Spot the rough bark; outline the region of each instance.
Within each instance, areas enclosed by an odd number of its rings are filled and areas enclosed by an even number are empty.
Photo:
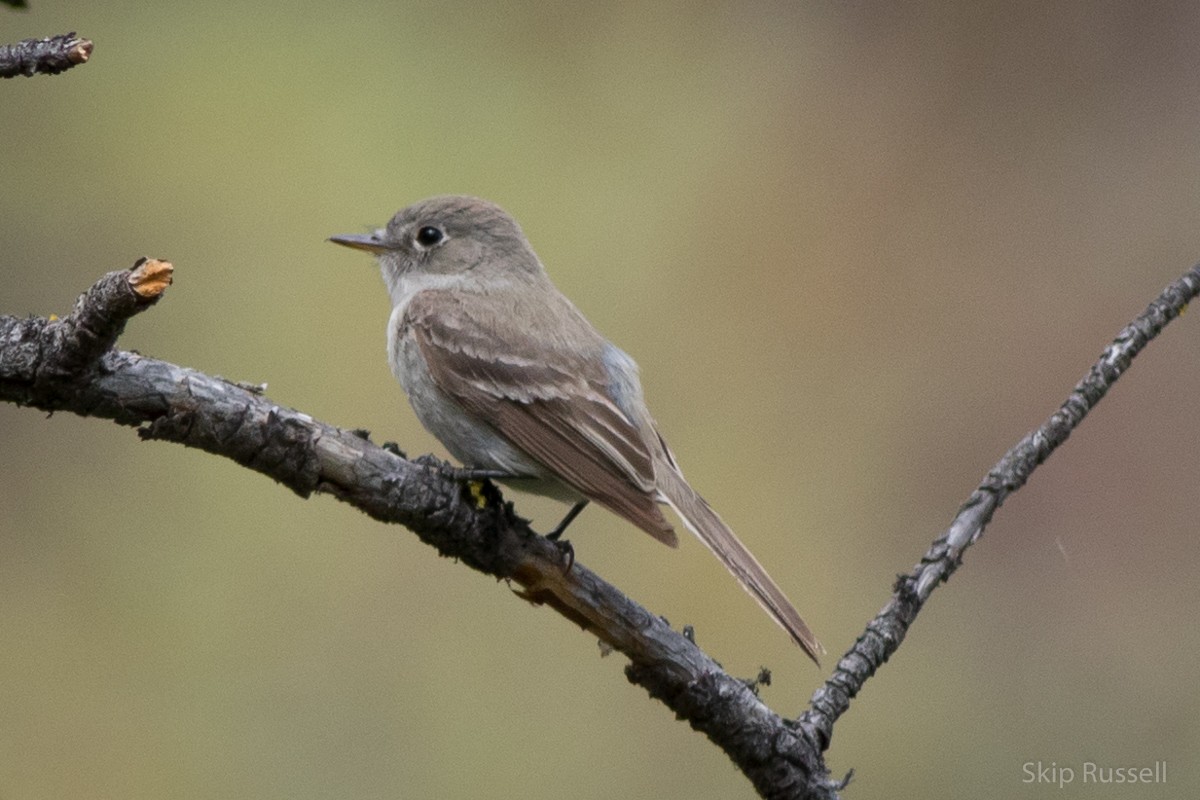
[[[26,39],[11,45],[0,45],[0,78],[9,78],[21,75],[29,77],[38,74],[57,74],[88,61],[94,48],[92,40],[79,38],[73,32],[40,39]]]
[[[892,597],[812,698],[810,709],[794,721],[780,716],[758,700],[754,682],[733,678],[689,639],[564,553],[559,546],[533,533],[491,483],[465,480],[450,467],[426,456],[411,461],[370,442],[364,432],[339,429],[272,402],[257,389],[113,347],[128,318],[152,306],[169,285],[172,269],[166,262],[143,259],[128,270],[107,274],[82,296],[65,319],[0,317],[0,400],[37,408],[105,418],[136,428],[141,437],[176,442],[226,457],[269,476],[305,497],[317,492],[330,494],[380,520],[403,524],[445,556],[518,586],[521,598],[553,608],[629,658],[626,675],[720,747],[766,798],[833,798],[846,783],[831,781],[823,759],[837,721],[866,681],[896,651],[932,591],[960,566],[964,551],[979,538],[995,511],[1063,441],[1127,368],[1134,356],[1200,292],[1200,265],[1174,283],[1120,334],[1059,410],[1000,459],[912,572],[897,579]]]

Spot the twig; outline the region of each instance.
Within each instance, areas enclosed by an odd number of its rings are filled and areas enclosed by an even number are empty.
[[[94,47],[92,40],[78,38],[74,32],[41,39],[26,39],[11,45],[0,45],[0,78],[10,78],[18,75],[31,76],[38,74],[57,74],[88,61]]]
[[[810,700],[811,709],[803,714],[798,723],[826,750],[832,736],[833,726],[865,682],[895,651],[933,590],[945,581],[961,564],[964,551],[979,539],[993,514],[1010,494],[1024,485],[1031,473],[1065,440],[1130,365],[1135,356],[1200,293],[1200,263],[1164,289],[1160,296],[1121,332],[1062,405],[1041,426],[1018,442],[989,472],[961,508],[947,530],[933,544],[911,573],[897,578],[893,596],[839,662],[831,676]]]

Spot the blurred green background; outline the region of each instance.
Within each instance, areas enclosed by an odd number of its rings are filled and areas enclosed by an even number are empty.
[[[1114,334],[1200,255],[1200,8],[1191,3],[796,4],[102,3],[34,1],[29,12],[0,11],[2,41],[77,30],[97,43],[91,62],[64,75],[0,82],[0,313],[61,315],[98,276],[147,254],[175,262],[178,277],[162,304],[132,322],[120,346],[238,380],[267,383],[273,400],[418,452],[444,452],[416,423],[384,363],[387,298],[371,259],[323,242],[330,233],[366,231],[415,199],[453,191],[488,196],[516,215],[561,289],[641,364],[649,401],[691,479],[769,567],[837,658],[995,460],[1056,407]],[[306,501],[226,460],[137,437],[111,423],[0,406],[0,798],[752,797],[751,787],[717,749],[623,679],[621,657],[601,658],[593,640],[551,613],[326,496]],[[1200,321],[1186,316],[1157,341],[1073,438],[1008,505],[838,727],[828,764],[858,773],[848,797],[1084,797],[1117,789],[1025,784],[1024,764],[1170,765],[1168,785],[1137,787],[1137,798],[1195,796],[1200,791],[1196,510]],[[765,701],[794,716],[823,678],[693,540],[673,553],[609,514],[591,509],[571,531],[579,559],[676,624],[694,624],[700,644],[737,675],[774,670]],[[518,496],[518,508],[546,529],[562,509]]]

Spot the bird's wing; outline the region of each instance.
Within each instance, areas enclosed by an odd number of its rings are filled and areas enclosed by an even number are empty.
[[[548,318],[543,309],[526,307],[497,310],[498,298],[444,290],[424,290],[413,297],[403,314],[401,336],[413,336],[437,387],[471,414],[493,427],[500,435],[539,462],[581,494],[616,513],[672,547],[678,540],[658,505],[653,456],[638,425],[629,419],[610,395],[610,382],[603,356],[604,341],[569,304],[559,311],[569,311],[565,333],[562,313]],[[495,325],[497,313],[511,313],[521,324]]]

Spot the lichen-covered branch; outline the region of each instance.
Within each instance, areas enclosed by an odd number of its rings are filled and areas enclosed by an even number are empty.
[[[142,438],[172,441],[220,455],[269,476],[305,497],[317,492],[329,493],[378,519],[406,526],[441,553],[515,585],[521,598],[550,607],[629,658],[626,675],[724,750],[765,798],[834,798],[816,741],[765,706],[748,683],[731,676],[687,638],[577,562],[569,570],[561,547],[533,533],[491,484],[463,483],[434,459],[407,460],[370,442],[362,432],[338,429],[268,400],[261,391],[139,354],[111,349],[128,318],[149,306],[169,283],[170,264],[141,260],[132,271],[109,273],[80,298],[71,314],[62,320],[0,318],[0,400],[37,408],[105,418],[137,428]],[[157,291],[146,297],[139,292],[153,286]]]
[[[838,663],[833,673],[811,699],[811,708],[800,717],[800,726],[826,750],[832,736],[833,726],[865,682],[898,649],[908,629],[935,588],[946,581],[961,564],[964,551],[979,539],[993,514],[1010,494],[1024,485],[1031,473],[1066,439],[1130,365],[1135,356],[1200,293],[1200,264],[1165,288],[1158,298],[1122,331],[1054,414],[1020,441],[989,471],[979,486],[965,502],[946,531],[933,544],[911,573],[898,577],[892,597]]]
[[[58,74],[77,65],[87,62],[94,48],[93,41],[76,37],[75,32],[39,39],[26,39],[11,45],[0,45],[0,78],[10,78],[18,75],[31,76],[38,74]]]

